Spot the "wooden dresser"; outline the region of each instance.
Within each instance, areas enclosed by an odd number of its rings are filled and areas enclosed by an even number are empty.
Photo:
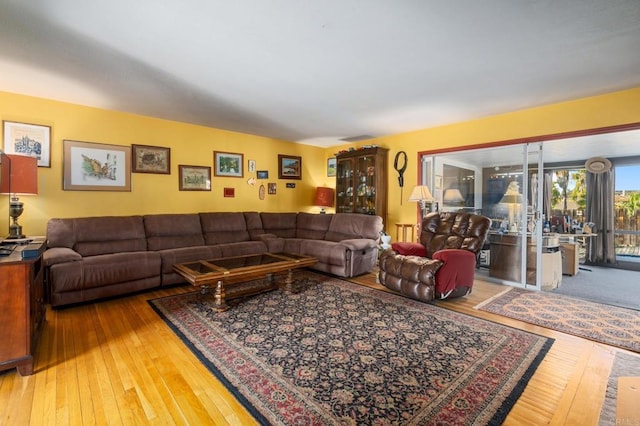
[[[43,239],[28,245],[33,257],[23,259],[22,252],[23,246],[17,247],[11,255],[0,257],[0,371],[16,367],[21,376],[33,374],[34,360],[34,353],[40,332],[45,320],[44,288],[43,281],[44,270],[41,252],[45,243]]]

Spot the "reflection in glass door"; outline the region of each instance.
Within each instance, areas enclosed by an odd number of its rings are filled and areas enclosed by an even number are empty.
[[[543,188],[544,178],[539,171],[542,170],[542,143],[532,143],[449,153],[428,156],[428,161],[422,161],[423,166],[428,163],[431,169],[429,174],[423,169],[422,177],[433,174],[433,194],[437,205],[446,211],[462,211],[479,213],[492,219],[492,226],[479,258],[479,276],[489,280],[521,287],[541,288],[548,274],[558,269],[549,267],[561,254],[547,256],[545,252],[554,250],[543,237],[542,226]],[[454,190],[456,197],[447,196],[447,190]],[[435,183],[442,181],[442,188]],[[546,255],[538,255],[544,251]]]

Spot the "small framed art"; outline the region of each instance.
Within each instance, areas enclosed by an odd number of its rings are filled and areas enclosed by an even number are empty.
[[[222,177],[243,177],[243,154],[237,153],[230,153],[214,151],[214,175]]]
[[[63,140],[63,190],[105,191],[131,191],[131,147],[123,146],[68,140]]]
[[[302,165],[302,158],[298,156],[278,155],[278,167],[279,179],[301,179]]]
[[[269,175],[268,171],[266,170],[258,170],[257,173],[257,179],[268,179]]]
[[[251,172],[255,172],[256,170],[256,161],[254,160],[248,160],[248,171]]]
[[[330,177],[334,177],[336,176],[337,168],[337,160],[334,156],[333,158],[329,158],[327,161],[327,176]]]
[[[179,165],[179,191],[211,191],[211,167],[205,166]]]
[[[170,174],[170,148],[134,144],[132,147],[132,172],[138,173]]]
[[[4,133],[4,149],[5,153],[31,156],[38,159],[37,163],[38,167],[50,167],[50,151],[51,127],[47,126],[7,121],[3,121]]]

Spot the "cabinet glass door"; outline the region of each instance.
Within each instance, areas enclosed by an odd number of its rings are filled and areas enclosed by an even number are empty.
[[[355,202],[356,204],[355,211],[359,213],[372,214],[376,214],[376,175],[375,158],[371,156],[357,157],[358,166],[357,167],[358,172],[357,179],[357,186],[355,192]]]
[[[337,160],[336,198],[336,212],[341,213],[348,213],[354,211],[353,197],[354,189],[354,158],[349,158],[345,159]]]

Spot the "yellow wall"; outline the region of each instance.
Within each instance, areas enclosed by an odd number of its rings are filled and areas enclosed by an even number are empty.
[[[390,149],[389,158],[388,214],[386,230],[395,238],[395,223],[417,223],[417,205],[406,200],[417,181],[418,152],[428,151],[545,135],[625,124],[640,123],[640,87],[632,89],[539,107],[433,128],[382,137],[365,141],[358,144],[376,144]],[[408,157],[408,166],[404,174],[403,202],[400,206],[400,191],[397,180],[397,174],[393,167],[394,156],[401,150],[406,152]],[[333,153],[354,145],[346,145],[332,148],[329,152]]]
[[[68,217],[202,211],[318,211],[312,204],[315,186],[335,186],[335,179],[326,177],[326,159],[341,149],[366,144],[375,144],[389,148],[388,219],[387,231],[394,233],[393,224],[400,222],[412,223],[416,221],[416,205],[405,201],[417,179],[417,161],[419,152],[623,124],[640,122],[640,87],[628,90],[518,111],[470,121],[378,138],[360,143],[322,149],[278,140],[169,121],[0,92],[0,119],[52,126],[51,168],[39,168],[40,193],[36,196],[24,196],[25,212],[19,221],[28,235],[44,234],[47,219],[51,217]],[[141,144],[171,147],[171,175],[132,173],[132,192],[62,191],[62,139],[123,145]],[[245,182],[252,174],[246,172],[243,179],[213,177],[212,192],[178,192],[178,164],[213,165],[213,150],[244,153],[245,160],[256,159],[258,170],[268,170],[270,177],[266,182],[277,182],[277,195],[267,195],[264,201],[258,200],[258,186],[251,187]],[[303,156],[303,180],[277,180],[277,157],[278,153]],[[393,160],[399,150],[407,152],[408,158],[402,206]],[[235,187],[236,198],[223,198],[223,187]],[[0,205],[0,217],[8,217],[6,204]],[[287,182],[297,183],[295,189],[284,188]],[[5,234],[6,226],[0,225],[0,235]]]
[[[51,168],[38,168],[39,192],[38,196],[21,196],[26,208],[19,220],[26,235],[44,235],[48,218],[55,217],[81,217],[86,216],[211,211],[319,211],[312,203],[316,186],[329,184],[326,175],[326,161],[324,149],[284,141],[119,112],[0,92],[0,119],[5,120],[51,126]],[[63,191],[63,139],[127,146],[136,144],[171,147],[171,175],[131,173],[132,192],[78,191]],[[178,191],[178,164],[213,166],[213,150],[244,154],[245,178],[218,177],[212,176],[212,191]],[[302,156],[302,180],[278,180],[277,154]],[[258,170],[269,170],[269,180],[258,180],[255,186],[248,185],[247,179],[257,175],[246,170],[248,159],[256,160]],[[276,195],[267,195],[262,202],[258,196],[259,184],[269,182],[277,183]],[[1,202],[0,217],[8,217],[8,196],[0,195],[7,203]],[[235,198],[225,198],[222,191],[226,187],[235,188]],[[8,221],[0,221],[0,236],[8,233]],[[286,183],[296,183],[296,189],[286,188]]]

